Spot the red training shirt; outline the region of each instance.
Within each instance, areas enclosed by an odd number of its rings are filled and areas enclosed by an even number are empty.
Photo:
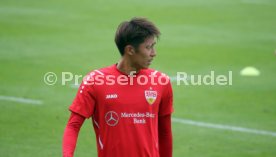
[[[158,121],[158,117],[168,115],[173,112],[172,101],[172,88],[168,77],[160,72],[150,69],[142,69],[137,74],[130,76],[122,73],[117,69],[116,64],[108,67],[93,71],[86,76],[79,89],[77,95],[69,109],[74,112],[87,118],[92,117],[92,121],[96,135],[98,153],[98,157],[159,157]]]

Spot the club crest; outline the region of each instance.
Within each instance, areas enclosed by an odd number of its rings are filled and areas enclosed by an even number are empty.
[[[145,90],[145,97],[148,103],[151,105],[154,103],[157,97],[157,91],[155,91],[151,89],[149,90]]]

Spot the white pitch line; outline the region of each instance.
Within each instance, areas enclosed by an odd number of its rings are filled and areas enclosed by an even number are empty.
[[[80,84],[71,84],[70,87],[73,88],[79,88]]]
[[[172,121],[175,122],[183,124],[187,124],[202,127],[213,128],[217,129],[228,130],[242,132],[256,134],[263,135],[267,135],[276,137],[276,132],[261,130],[246,128],[234,126],[225,125],[217,124],[208,123],[195,121],[187,119],[173,118],[172,117]]]
[[[43,104],[43,102],[39,100],[29,99],[19,97],[7,96],[0,95],[0,100],[9,101],[17,102],[22,103],[28,104],[41,105]]]
[[[170,81],[172,82],[177,81],[177,76],[170,76]]]
[[[177,82],[178,81],[177,78],[178,80],[177,76],[168,76],[170,77],[170,81],[173,82]],[[186,76],[185,80],[186,78],[186,82],[187,81],[191,80],[190,76]],[[182,79],[184,78],[181,77],[181,81],[185,81],[183,80]]]

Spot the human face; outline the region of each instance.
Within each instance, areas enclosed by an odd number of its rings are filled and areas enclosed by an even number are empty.
[[[144,69],[148,68],[153,60],[153,59],[156,55],[156,52],[154,47],[156,43],[155,38],[155,37],[151,36],[153,37],[146,38],[144,42],[139,45],[137,49],[135,49],[135,52],[131,58],[132,58],[132,62],[134,67],[139,70],[140,69]]]

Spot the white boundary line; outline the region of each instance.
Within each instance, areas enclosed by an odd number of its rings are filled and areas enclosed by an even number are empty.
[[[77,84],[70,84],[70,87],[73,88],[79,88],[80,84],[75,85]]]
[[[276,132],[261,130],[245,128],[241,127],[225,125],[217,124],[208,123],[195,121],[187,119],[176,118],[172,118],[172,121],[177,123],[186,124],[202,127],[212,128],[217,129],[228,130],[242,132],[256,134],[263,135],[267,135],[276,137]]]
[[[17,102],[22,103],[29,104],[38,105],[42,105],[43,103],[43,102],[39,100],[29,99],[17,97],[10,96],[6,96],[0,95],[0,100],[9,101]]]
[[[171,82],[177,82],[177,76],[169,76]],[[191,79],[189,75],[187,76],[186,77],[186,81],[189,81]]]

